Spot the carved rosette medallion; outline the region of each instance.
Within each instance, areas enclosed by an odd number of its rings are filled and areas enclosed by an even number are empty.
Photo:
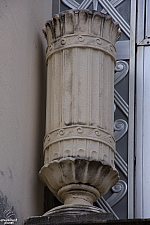
[[[120,34],[119,25],[113,21],[111,17],[94,11],[84,10],[70,10],[54,16],[53,20],[47,21],[44,32],[48,45],[46,54],[47,66],[47,92],[46,115],[46,135],[44,139],[44,165],[40,172],[40,177],[54,194],[63,201],[65,205],[75,204],[90,205],[98,198],[108,191],[109,188],[116,184],[119,178],[118,173],[114,167],[115,145],[115,141],[113,137],[114,109],[114,75],[115,57],[116,51],[114,45]]]

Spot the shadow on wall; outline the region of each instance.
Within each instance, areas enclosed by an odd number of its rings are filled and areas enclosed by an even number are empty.
[[[37,126],[36,139],[36,148],[38,151],[35,156],[36,161],[35,166],[36,166],[35,171],[37,171],[37,174],[34,175],[37,176],[38,182],[38,190],[39,191],[35,192],[35,196],[33,197],[35,206],[36,207],[43,202],[43,209],[44,207],[44,201],[43,184],[40,180],[38,176],[38,173],[43,165],[43,141],[45,133],[45,128],[46,102],[46,56],[45,51],[46,53],[46,48],[43,43],[45,41],[45,45],[47,40],[44,40],[44,36],[41,28],[41,33],[40,35],[38,31],[37,33],[37,37],[36,44],[37,44],[36,48],[38,48],[37,61],[38,68],[37,69],[38,72],[36,76],[37,76],[37,80],[38,84],[37,86],[38,90],[38,96],[36,96],[37,104],[37,121],[36,128]],[[38,194],[38,199],[37,197]]]

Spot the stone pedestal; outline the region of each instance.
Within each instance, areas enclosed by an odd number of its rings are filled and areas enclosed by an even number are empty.
[[[91,225],[94,224],[98,224],[103,221],[104,222],[109,221],[114,219],[113,215],[110,213],[106,213],[101,211],[95,207],[95,211],[94,209],[93,211],[94,207],[89,207],[77,205],[73,207],[61,207],[56,210],[52,210],[49,214],[48,216],[44,215],[39,217],[34,217],[30,218],[26,221],[25,225],[66,225],[77,224],[75,225],[82,224],[87,224]]]
[[[114,109],[114,75],[115,57],[116,51],[114,45],[120,33],[118,24],[112,20],[110,16],[87,10],[70,10],[54,16],[52,20],[47,22],[44,32],[48,44],[46,56],[47,60],[47,92],[46,115],[46,135],[44,141],[44,165],[39,174],[41,179],[49,188],[55,196],[64,202],[64,206],[55,210],[65,210],[67,206],[75,216],[77,205],[84,208],[88,206],[87,210],[98,214],[102,213],[98,208],[95,212],[95,207],[92,206],[93,202],[106,193],[112,186],[116,184],[119,178],[118,173],[114,166],[115,146],[115,141],[113,137]],[[57,211],[52,210],[45,215],[51,215]]]
[[[55,220],[55,217],[52,218],[48,217],[35,217],[31,218],[26,221],[25,225],[61,225],[76,225],[80,224],[87,225],[149,225],[150,223],[150,219],[139,219],[121,220],[108,220],[111,218],[106,219],[102,216],[104,220],[100,220],[98,215],[97,219],[94,222],[93,217],[93,216],[91,213],[90,217],[85,217],[84,216],[85,220],[81,219],[78,215],[73,218],[76,220],[72,221],[69,219],[72,222],[68,222],[64,221],[64,217],[60,218],[60,220]],[[61,220],[62,218],[62,222]]]

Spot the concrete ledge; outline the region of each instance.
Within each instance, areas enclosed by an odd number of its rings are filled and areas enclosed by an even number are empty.
[[[113,217],[112,216],[111,214],[107,214],[107,219],[106,217],[106,213],[101,213],[100,215],[96,215],[96,216],[92,214],[88,215],[68,215],[64,217],[64,215],[54,216],[47,216],[43,217],[43,216],[38,217],[34,217],[28,218],[24,225],[79,225],[77,224],[90,225],[113,225],[150,225],[150,219],[139,219],[121,220],[111,220],[109,219]]]
[[[65,214],[65,215],[63,214],[47,216],[34,217],[28,218],[24,225],[63,225],[80,224],[99,224],[101,220],[102,221],[105,223],[108,221],[106,220],[111,220],[113,219],[113,215],[110,213],[102,213],[96,214],[98,213],[92,213],[88,214],[84,213],[86,214],[68,214],[70,215]]]

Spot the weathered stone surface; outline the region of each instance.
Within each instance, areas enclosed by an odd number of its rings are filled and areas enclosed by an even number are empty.
[[[59,213],[59,215],[44,216],[38,217],[34,217],[30,218],[26,221],[25,225],[36,225],[34,224],[43,225],[55,225],[59,224],[63,225],[63,224],[67,225],[72,224],[96,224],[100,223],[100,221],[106,222],[108,220],[113,220],[113,215],[109,213],[88,213],[84,212],[84,213],[78,211],[78,214],[74,214],[70,213],[70,214]]]
[[[81,220],[80,216],[76,216],[74,221],[67,222],[67,218],[65,222],[62,219],[61,221],[61,217],[57,220],[54,221],[54,217],[53,219],[48,217],[45,218],[37,217],[32,218],[28,219],[25,225],[59,225],[76,225],[80,224],[89,225],[149,225],[150,223],[150,219],[141,219],[123,220],[112,220],[114,221],[109,220],[109,216],[108,215],[108,220],[99,220],[99,218],[96,219],[96,221],[93,217],[93,215],[91,215],[89,219],[89,216],[87,221],[85,216],[85,220]]]
[[[52,224],[50,225],[59,224],[90,224],[94,222],[97,223],[102,220],[103,221],[109,220],[113,220],[114,218],[113,214],[104,212],[104,210],[98,208],[93,206],[79,205],[64,205],[55,208],[46,213],[42,216],[38,217],[34,217],[28,218],[28,219],[25,224],[26,225],[33,225],[37,224],[42,225]]]
[[[40,172],[40,177],[54,194],[63,201],[65,205],[72,204],[92,205],[94,201],[108,191],[110,187],[116,184],[119,178],[118,173],[114,167],[115,145],[115,141],[113,137],[114,109],[114,70],[116,49],[114,45],[120,33],[118,24],[112,20],[111,16],[100,14],[102,13],[86,10],[70,10],[54,16],[52,20],[47,22],[44,32],[48,45],[46,54],[47,60],[47,92],[46,125],[46,135],[44,141],[44,165]]]

